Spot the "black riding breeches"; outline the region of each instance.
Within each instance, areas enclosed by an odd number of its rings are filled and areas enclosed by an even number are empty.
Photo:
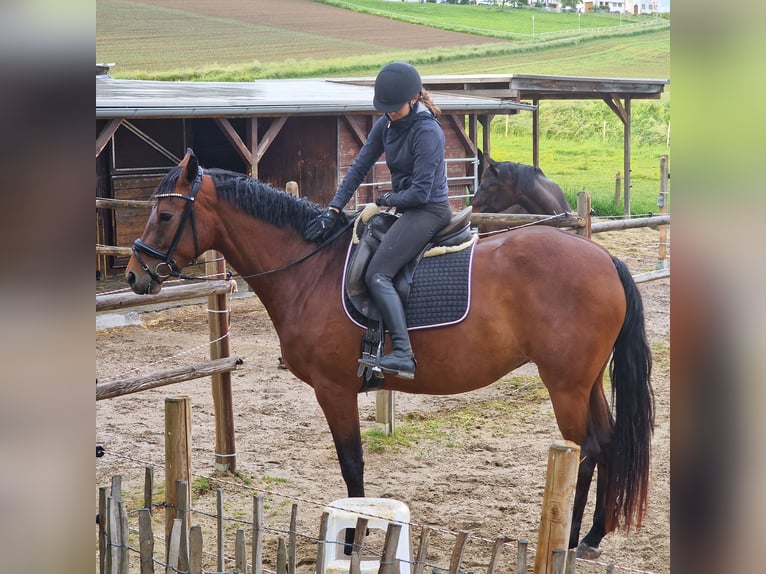
[[[447,202],[426,204],[417,208],[411,208],[402,213],[386,234],[373,256],[368,266],[365,277],[366,283],[369,287],[373,276],[379,273],[391,278],[410,261],[418,255],[438,232],[450,222],[452,214],[451,208]]]

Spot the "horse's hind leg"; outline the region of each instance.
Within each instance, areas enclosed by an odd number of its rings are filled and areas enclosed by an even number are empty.
[[[587,479],[588,486],[584,486],[584,495],[579,512],[582,517],[594,467],[594,465],[597,469],[596,499],[592,526],[578,546],[576,537],[580,534],[574,532],[574,523],[569,547],[577,546],[577,553],[578,557],[593,559],[597,558],[601,552],[598,548],[606,532],[606,517],[605,510],[606,488],[609,469],[607,463],[613,425],[613,421],[602,387],[603,370],[591,392],[589,436],[586,442],[588,446],[581,454],[588,457],[581,465],[581,476],[587,464],[589,475]],[[580,495],[580,484],[578,476],[577,494]],[[574,506],[577,512],[577,499]]]
[[[588,384],[591,393],[583,392],[583,385],[568,383],[567,387],[550,384],[550,376],[546,382],[544,370],[539,368],[540,373],[548,388],[559,428],[564,439],[571,441],[579,445],[581,461],[578,470],[569,542],[569,548],[577,547],[584,512],[594,471],[597,465],[602,459],[602,449],[604,441],[608,439],[609,415],[601,384],[603,373],[603,368],[598,374],[594,382]],[[596,511],[602,514],[601,524],[603,525],[603,503],[600,507],[597,500]],[[596,492],[600,491],[601,473],[600,471]]]

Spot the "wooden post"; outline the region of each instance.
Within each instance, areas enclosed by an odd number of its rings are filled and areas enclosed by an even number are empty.
[[[217,520],[217,572],[224,572],[224,535],[223,504],[223,488],[216,488],[216,506],[217,510],[216,514]]]
[[[167,541],[168,554],[166,566],[166,574],[172,574],[178,570],[178,562],[180,546],[181,532],[181,519],[174,519],[170,531]]]
[[[129,564],[130,552],[128,548],[129,534],[128,522],[126,506],[124,502],[120,501],[118,505],[119,515],[120,543],[123,547],[122,550],[119,570],[121,574],[129,574]]]
[[[567,551],[566,565],[565,574],[576,574],[576,549],[572,548]]]
[[[190,539],[189,574],[203,574],[202,563],[203,545],[201,525],[196,525],[191,527],[190,534]]]
[[[278,574],[286,574],[287,555],[285,543],[284,538],[280,537],[278,540],[278,548],[277,552],[276,573]]]
[[[151,519],[150,509],[144,508],[139,510],[139,541],[140,563],[140,570],[141,574],[154,574],[154,563],[153,559],[154,549],[154,540]]]
[[[187,571],[189,566],[189,525],[190,492],[187,480],[180,480],[176,482],[177,515],[181,520],[181,537],[179,551],[179,568],[183,571]]]
[[[462,561],[463,554],[468,537],[469,532],[465,530],[460,530],[455,543],[451,557],[449,569],[449,574],[458,574]]]
[[[499,535],[496,540],[493,546],[490,562],[488,566],[487,574],[494,574],[498,565],[503,548],[507,539],[504,535]]]
[[[402,525],[398,523],[390,522],[387,527],[381,559],[378,574],[396,574],[399,572],[398,563],[396,556]]]
[[[660,158],[660,191],[658,199],[658,203],[660,215],[667,215],[668,178],[669,174],[668,169],[668,156],[663,154]],[[657,269],[665,269],[668,267],[667,254],[667,226],[662,224],[659,228],[659,240]]]
[[[527,562],[528,544],[528,540],[524,538],[519,538],[517,542],[517,565],[516,574],[526,574],[527,570]]]
[[[566,550],[562,548],[558,548],[553,550],[551,554],[551,570],[553,574],[565,574],[566,560]]]
[[[120,524],[119,501],[112,497],[108,497],[108,505],[109,522],[108,526],[109,554],[108,562],[110,574],[120,574],[120,568],[122,557],[122,544],[120,528]]]
[[[247,559],[246,555],[245,532],[244,528],[239,527],[236,532],[235,545],[235,572],[242,574],[247,574]]]
[[[629,218],[631,214],[631,98],[626,96],[624,102],[624,111],[625,115],[624,126],[624,203],[623,207],[624,211],[624,217]]]
[[[107,509],[107,487],[99,487],[99,515],[98,513],[99,522],[98,530],[99,534],[99,574],[106,574],[106,560],[108,539],[107,536],[107,526],[108,522]]]
[[[297,539],[297,520],[298,504],[293,502],[291,510],[291,514],[288,543],[288,574],[296,574],[296,561]]]
[[[219,471],[236,470],[234,434],[233,407],[231,389],[231,372],[224,372],[211,375],[214,406],[216,435],[215,442],[215,469]],[[228,336],[229,330],[229,314],[227,293],[208,296],[208,318],[210,338],[210,356],[212,360],[230,357],[230,341]],[[205,271],[208,276],[217,276],[221,279],[225,278],[226,273],[225,264],[220,253],[213,251],[208,251],[205,255],[206,264]]]
[[[360,574],[362,548],[366,535],[368,523],[368,519],[360,516],[357,519],[355,530],[355,534],[350,559],[349,574]]]
[[[300,197],[299,187],[297,182],[291,180],[286,183],[285,190],[288,193],[296,197]]]
[[[145,469],[144,492],[144,508],[148,510],[151,514],[153,502],[153,466],[146,466]]]
[[[329,516],[329,512],[324,511],[320,520],[320,526],[317,545],[316,570],[316,574],[324,574],[323,569],[324,568],[325,554],[327,551],[327,541],[326,543]]]
[[[420,539],[419,547],[415,563],[415,568],[413,574],[423,574],[427,559],[427,552],[432,528],[425,526],[423,526]]]
[[[621,176],[620,172],[617,172],[615,178],[615,187],[614,206],[619,207],[621,199]]]
[[[263,497],[254,495],[253,500],[253,518],[252,541],[252,565],[251,569],[253,574],[263,574],[262,556],[263,536],[263,512],[264,506]]]
[[[165,488],[166,492],[165,533],[166,541],[170,541],[171,531],[175,520],[178,516],[177,481],[189,481],[191,472],[191,397],[186,397],[165,398]],[[187,499],[183,508],[188,508],[190,503]]]
[[[577,193],[577,211],[578,217],[583,218],[585,222],[584,227],[578,227],[576,233],[590,239],[592,235],[591,224],[591,200],[589,192],[585,191],[582,191]]]
[[[395,431],[394,412],[395,414],[395,398],[394,391],[386,390],[379,390],[376,394],[376,426],[387,436],[392,435]]]
[[[574,496],[576,484],[580,450],[579,446],[570,441],[555,441],[549,449],[547,472],[534,570],[534,574],[553,574],[552,553],[554,549],[567,548],[571,525]]]

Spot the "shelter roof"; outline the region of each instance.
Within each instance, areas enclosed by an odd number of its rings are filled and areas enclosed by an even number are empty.
[[[431,75],[422,77],[423,83],[429,91],[442,91],[455,94],[462,93],[469,93],[476,96],[518,100],[543,99],[601,99],[605,98],[658,99],[670,81],[665,79],[592,77],[515,74],[475,74],[473,75]],[[348,78],[343,81],[360,85],[373,85],[374,79],[369,78]]]
[[[373,94],[371,84],[364,85],[335,80],[319,79],[258,80],[250,82],[180,82],[114,79],[107,75],[96,75],[96,118],[183,117],[222,117],[304,115],[348,113],[367,113],[375,111],[372,105]],[[533,110],[535,106],[491,97],[433,91],[433,101],[445,112],[466,112],[513,113],[518,110]]]

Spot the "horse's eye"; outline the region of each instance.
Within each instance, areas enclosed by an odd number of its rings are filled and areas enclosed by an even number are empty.
[[[161,212],[159,216],[159,220],[162,222],[167,222],[171,220],[172,218],[172,214],[168,212]]]

